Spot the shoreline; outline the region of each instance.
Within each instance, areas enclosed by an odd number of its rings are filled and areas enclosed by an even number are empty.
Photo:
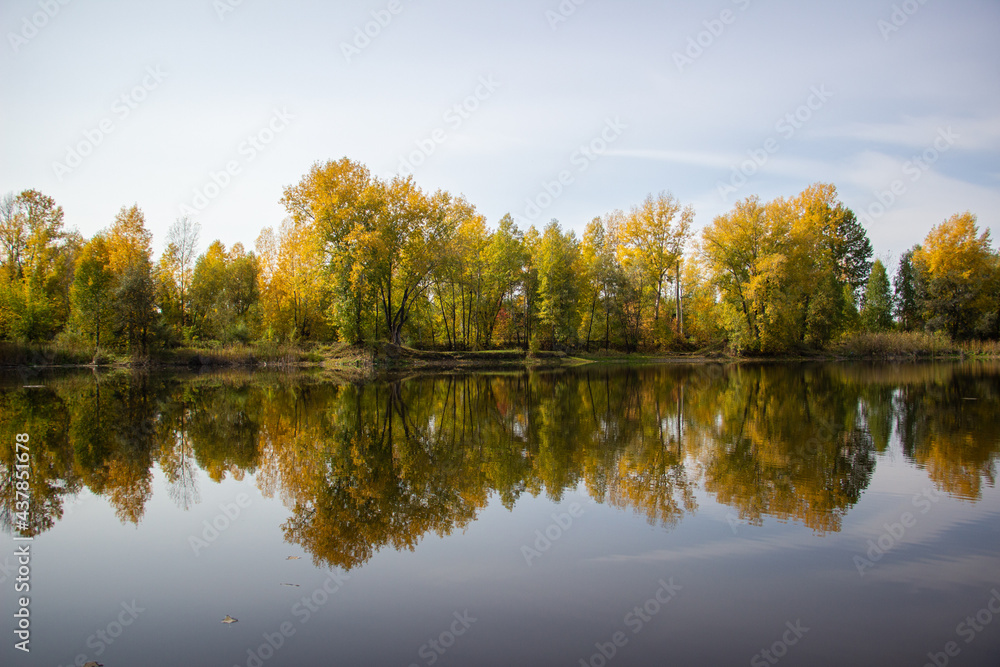
[[[519,350],[463,351],[459,352],[424,351],[382,344],[378,348],[345,346],[319,346],[315,348],[265,348],[248,346],[212,349],[181,348],[161,355],[132,360],[102,356],[97,362],[67,359],[65,353],[54,350],[23,348],[19,350],[26,363],[2,363],[0,368],[10,371],[81,370],[104,371],[124,370],[171,371],[227,369],[290,371],[324,370],[361,378],[406,371],[418,372],[556,369],[593,365],[643,366],[689,364],[719,364],[880,362],[885,363],[916,363],[940,361],[983,361],[999,359],[998,355],[968,353],[962,350],[927,354],[841,354],[831,351],[754,356],[719,353],[666,354],[662,353],[597,353],[552,351],[526,352]]]

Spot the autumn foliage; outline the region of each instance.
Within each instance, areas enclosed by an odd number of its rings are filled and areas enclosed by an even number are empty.
[[[151,234],[139,205],[124,206],[108,227],[87,240],[64,226],[64,211],[50,198],[32,189],[0,199],[0,340],[34,343],[56,340],[85,350],[96,358],[104,352],[144,356],[173,346],[331,341],[365,345],[382,341],[424,349],[481,350],[502,348],[645,352],[726,348],[743,354],[776,354],[826,348],[855,332],[941,332],[956,341],[1000,339],[1000,257],[972,213],[957,214],[934,228],[924,241],[903,255],[892,281],[854,213],[839,200],[834,185],[814,184],[796,196],[767,201],[750,196],[695,232],[694,211],[668,192],[655,193],[628,209],[609,212],[586,224],[581,238],[554,219],[543,227],[522,229],[509,214],[492,226],[463,196],[422,190],[411,177],[377,178],[362,164],[346,159],[315,164],[298,182],[284,189],[285,220],[260,232],[253,249],[212,241],[201,251],[198,222],[183,217],[172,224],[164,250],[154,262]]]

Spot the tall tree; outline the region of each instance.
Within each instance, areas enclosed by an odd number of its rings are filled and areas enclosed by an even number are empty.
[[[64,210],[51,198],[36,190],[25,190],[15,196],[7,194],[0,203],[0,247],[2,253],[3,274],[0,278],[0,299],[3,312],[0,316],[0,334],[26,340],[41,340],[49,338],[64,325],[68,317],[73,265],[81,244],[79,234],[64,232]]]
[[[109,267],[115,278],[113,287],[116,328],[128,349],[134,353],[144,353],[148,350],[149,335],[155,314],[154,283],[152,275],[151,248],[152,233],[145,228],[145,215],[135,203],[132,207],[123,206],[116,217],[107,234]]]
[[[361,230],[372,230],[383,202],[383,184],[362,164],[345,159],[316,164],[296,185],[286,187],[282,201],[296,227],[313,235],[330,279],[332,316],[341,338],[356,343],[365,341],[367,327],[372,326],[371,336],[377,336],[374,326],[378,318],[375,309],[376,286],[366,271],[357,269],[360,248],[357,242],[357,233]]]
[[[182,329],[189,325],[188,308],[189,293],[196,259],[200,233],[200,225],[185,216],[176,220],[168,231],[168,245],[161,259],[167,274],[170,278],[174,297],[179,305],[179,324]]]
[[[482,309],[485,334],[485,343],[487,347],[492,345],[497,322],[504,308],[511,312],[514,308],[514,300],[519,286],[525,261],[523,241],[523,235],[510,215],[506,214],[499,222],[496,230],[490,235],[488,243],[484,251],[486,267]]]
[[[288,217],[283,222],[276,237],[270,228],[264,230],[257,241],[257,253],[260,258],[261,297],[265,319],[264,325],[269,337],[277,337],[293,340],[321,338],[326,332],[327,311],[331,309],[330,279],[344,285],[343,276],[324,272],[323,259],[314,226],[307,221]],[[349,317],[343,319],[349,324]]]
[[[17,197],[12,191],[0,198],[0,249],[3,253],[2,264],[8,281],[12,281],[22,276],[22,257],[27,244],[27,226]]]
[[[389,341],[396,345],[402,345],[402,331],[412,308],[428,286],[427,278],[445,249],[453,231],[447,211],[450,198],[442,192],[430,197],[421,192],[410,177],[404,179],[397,177],[382,187],[381,204],[370,228],[356,227],[349,236],[357,251],[353,274],[374,286]]]
[[[894,279],[894,301],[895,305],[894,314],[900,327],[904,331],[912,331],[923,326],[923,320],[921,306],[923,297],[918,274],[913,264],[913,255],[921,247],[917,245],[902,254]]]
[[[607,252],[608,245],[603,221],[599,218],[594,218],[586,227],[580,247],[581,318],[585,332],[580,334],[584,339],[584,347],[589,353],[591,340],[594,333],[595,318],[599,316],[606,317],[606,309],[598,310],[599,301],[602,305],[606,301],[605,289],[608,277],[610,259]]]
[[[694,216],[693,207],[683,207],[671,193],[662,192],[655,196],[649,195],[640,205],[633,207],[622,229],[619,248],[623,255],[621,264],[628,266],[632,264],[646,276],[644,282],[653,292],[653,326],[659,321],[664,286],[671,273],[675,272],[682,255],[684,246],[690,236],[690,231]]]
[[[721,293],[724,322],[734,349],[754,352],[763,351],[764,345],[769,291],[778,286],[784,258],[782,250],[790,231],[788,226],[777,226],[776,221],[756,196],[736,203],[732,212],[716,217],[712,224],[703,230],[701,250],[703,259]]]
[[[191,287],[191,306],[193,319],[198,330],[204,338],[217,340],[246,342],[255,334],[257,327],[255,308],[259,302],[259,264],[255,254],[246,252],[239,242],[227,251],[224,244],[215,240],[204,254],[199,257],[194,270]]]
[[[888,331],[892,326],[893,301],[889,279],[885,267],[881,261],[876,259],[872,266],[862,301],[861,316],[862,327],[868,332],[881,332]]]
[[[93,340],[94,348],[94,359],[97,359],[100,349],[102,332],[108,332],[113,311],[112,290],[114,275],[111,270],[107,241],[103,234],[99,233],[85,244],[77,261],[72,290],[72,303],[77,326]]]
[[[921,275],[926,292],[924,312],[931,327],[947,331],[954,339],[967,338],[974,335],[980,319],[990,311],[993,305],[990,293],[995,257],[991,245],[989,228],[979,233],[976,216],[968,212],[954,215],[931,230],[920,248],[913,253],[913,265]]]
[[[546,227],[538,245],[535,262],[538,268],[539,320],[550,339],[551,344],[573,344],[579,327],[580,314],[577,304],[580,291],[579,276],[579,245],[573,232],[564,233],[557,220],[552,220]]]
[[[402,332],[414,306],[425,296],[430,272],[443,255],[453,232],[447,212],[451,199],[447,194],[439,192],[432,196],[425,195],[410,178],[394,178],[390,183],[373,178],[365,167],[345,159],[316,166],[295,186],[286,188],[283,202],[293,217],[312,221],[316,226],[325,252],[329,254],[331,266],[340,271],[346,270],[359,304],[366,295],[375,295],[389,342],[402,345]]]
[[[853,211],[838,200],[836,187],[832,184],[818,183],[810,186],[799,195],[796,200],[802,218],[819,232],[819,237],[836,269],[836,277],[841,283],[849,285],[854,295],[858,296],[866,283],[872,264],[873,249],[864,227],[858,220]]]

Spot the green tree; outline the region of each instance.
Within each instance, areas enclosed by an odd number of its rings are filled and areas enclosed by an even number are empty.
[[[538,271],[539,313],[540,323],[551,344],[571,345],[575,343],[576,335],[579,328],[580,314],[577,304],[580,291],[579,274],[579,245],[573,232],[564,233],[557,220],[552,220],[546,227],[537,247],[536,263]]]
[[[599,217],[593,219],[586,227],[580,249],[581,318],[585,334],[581,333],[586,351],[589,352],[595,324],[598,317],[598,332],[607,330],[609,322],[610,299],[606,293],[614,260],[608,251],[609,245],[603,221]]]
[[[892,328],[893,301],[889,279],[885,267],[881,261],[876,259],[872,266],[865,289],[860,316],[862,327],[868,332],[884,332]]]
[[[219,340],[226,342],[246,342],[252,338],[257,328],[255,307],[259,304],[259,264],[254,253],[247,253],[241,244],[236,244],[228,252],[221,242],[215,240],[198,260],[193,273],[191,287],[191,307],[195,325],[203,338]]]
[[[50,339],[64,325],[69,316],[73,265],[82,242],[78,234],[64,232],[64,210],[51,198],[36,190],[26,190],[14,196],[11,192],[0,200],[0,245],[2,270],[0,278],[0,336],[30,341]]]
[[[110,268],[110,261],[107,242],[103,234],[98,234],[85,244],[76,264],[75,276],[72,288],[72,301],[74,317],[77,327],[88,335],[94,344],[94,359],[96,360],[100,349],[102,332],[108,333],[113,312],[112,286],[115,278]]]
[[[482,296],[482,313],[486,347],[492,346],[498,320],[502,312],[506,309],[508,314],[516,308],[515,300],[520,284],[525,259],[523,235],[510,215],[506,214],[501,218],[495,231],[490,235],[488,243],[484,251],[486,268],[485,281]]]
[[[376,300],[388,338],[393,344],[402,344],[403,329],[414,306],[425,298],[431,272],[444,255],[453,232],[447,210],[452,198],[442,191],[430,196],[423,193],[410,178],[394,178],[390,183],[373,178],[363,166],[345,159],[316,166],[297,185],[286,188],[283,202],[293,218],[314,222],[332,270],[347,274],[358,315],[373,296]]]
[[[913,264],[913,255],[921,247],[918,245],[902,254],[894,279],[894,315],[902,331],[912,331],[923,327],[923,319],[921,309],[922,296],[921,291],[920,278]]]
[[[788,337],[774,330],[774,325],[787,318],[782,307],[782,298],[787,292],[784,287],[791,241],[791,220],[786,216],[778,214],[775,206],[762,204],[757,197],[750,197],[735,204],[733,212],[719,216],[703,230],[701,250],[703,260],[721,294],[723,323],[729,336],[730,343],[735,349],[753,352],[774,351],[779,341]]]

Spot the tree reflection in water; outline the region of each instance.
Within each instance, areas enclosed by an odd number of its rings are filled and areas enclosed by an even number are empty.
[[[122,522],[139,523],[152,492],[154,466],[160,465],[170,498],[184,511],[199,503],[198,468],[212,481],[252,476],[263,493],[278,496],[292,513],[282,527],[287,540],[311,552],[316,563],[353,569],[384,547],[412,550],[426,534],[446,535],[469,524],[494,495],[509,510],[525,492],[555,500],[580,487],[598,502],[637,512],[654,525],[670,527],[697,510],[696,490],[703,489],[753,525],[768,517],[797,521],[819,533],[835,530],[869,484],[879,455],[897,443],[907,460],[925,471],[938,489],[963,499],[978,500],[984,484],[994,485],[1000,428],[1000,368],[997,364],[859,365],[739,365],[587,367],[571,371],[426,376],[388,382],[334,383],[307,376],[229,374],[189,377],[134,374],[76,375],[49,381],[44,388],[0,387],[0,437],[11,443],[18,432],[31,433],[33,519],[26,534],[43,533],[62,517],[64,499],[85,489],[106,498]],[[14,448],[4,448],[0,464],[0,519],[5,530],[13,530]]]

